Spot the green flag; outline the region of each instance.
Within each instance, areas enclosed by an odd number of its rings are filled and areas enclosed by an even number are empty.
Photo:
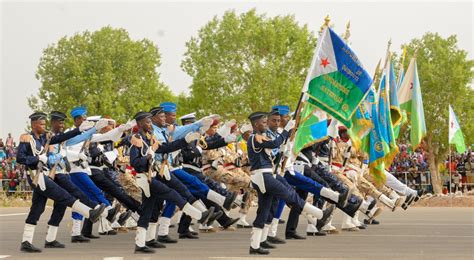
[[[358,106],[365,97],[372,83],[372,79],[362,65],[355,54],[347,44],[330,28],[326,28],[318,41],[318,45],[305,83],[304,90],[308,96],[308,102],[318,107],[329,114],[347,127],[351,128],[351,119]]]
[[[466,150],[466,148],[462,132],[456,116],[451,106],[449,106],[449,144],[454,144],[458,153],[464,153]]]
[[[398,97],[401,110],[405,112],[409,121],[411,126],[410,135],[411,145],[414,150],[420,144],[422,139],[426,134],[426,128],[424,114],[423,104],[420,85],[417,70],[416,60],[412,58],[401,85],[398,91]]]
[[[303,149],[315,143],[323,140],[327,138],[327,125],[326,114],[310,103],[304,102],[302,105],[302,109],[300,113],[300,119],[293,146],[293,151],[296,156],[299,152]]]

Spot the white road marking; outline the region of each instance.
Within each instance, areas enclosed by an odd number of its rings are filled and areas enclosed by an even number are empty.
[[[104,257],[103,260],[122,260],[125,258],[121,257]]]
[[[263,259],[268,260],[314,260],[316,259],[327,260],[342,259],[340,258],[295,258],[281,257],[283,258],[276,257],[270,258],[266,257]],[[259,260],[263,258],[257,256],[255,257],[209,257],[209,259],[221,259],[240,260],[253,260],[251,259]]]
[[[27,215],[29,213],[12,213],[10,214],[0,214],[0,217],[4,217],[15,216]]]
[[[474,224],[472,223],[383,223],[379,225],[381,225],[385,226],[386,225],[396,225],[413,226],[474,226]]]
[[[354,234],[354,235],[347,233],[348,235],[348,237],[409,237],[428,238],[474,238],[474,236],[456,235],[409,235],[391,234],[385,234],[387,235],[382,234],[364,235]]]
[[[9,257],[12,255],[0,255],[0,259],[4,259]]]

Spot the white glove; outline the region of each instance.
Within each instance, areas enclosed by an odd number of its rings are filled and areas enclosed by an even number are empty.
[[[78,158],[83,161],[87,161],[88,157],[84,154],[86,153],[81,152],[83,153],[79,153],[78,156]]]
[[[92,128],[93,126],[94,128],[94,122],[90,121],[84,121],[84,123],[83,121],[79,127],[79,130],[82,132],[86,131]]]
[[[99,131],[103,128],[107,126],[109,122],[107,119],[100,119],[95,125],[96,130]]]
[[[226,122],[225,121],[225,126],[230,127],[228,128],[232,128],[236,123],[236,120],[234,119],[232,119],[230,120]]]
[[[210,127],[213,122],[214,119],[209,116],[208,117],[204,117],[204,118],[200,120],[201,124],[202,124],[201,129],[202,132],[206,132]]]
[[[147,155],[151,155],[152,159],[153,157],[154,159],[155,153],[151,148],[152,147],[150,147],[147,152]]]
[[[237,138],[235,134],[230,134],[226,136],[225,136],[224,140],[226,143],[230,143],[235,142],[236,138]]]
[[[189,143],[194,142],[192,141],[198,140],[201,136],[201,134],[197,132],[190,132],[192,133],[188,133],[185,137],[186,142]]]
[[[98,143],[97,148],[100,152],[104,152],[104,146],[100,144],[99,145]]]
[[[39,162],[40,161],[45,165],[47,164],[48,158],[46,155],[47,154],[42,154],[38,155]]]
[[[289,121],[285,127],[284,130],[289,131],[294,128],[296,123],[294,119],[293,119]]]
[[[120,132],[124,132],[128,130],[133,128],[136,124],[136,120],[131,120],[133,121],[130,121],[125,124],[120,125],[118,128]]]

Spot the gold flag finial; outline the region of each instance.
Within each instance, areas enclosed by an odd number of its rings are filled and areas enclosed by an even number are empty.
[[[327,27],[329,26],[330,20],[331,20],[329,15],[327,15],[324,20],[325,21],[324,25]]]
[[[327,15],[324,20],[325,21],[323,25],[320,28],[319,34],[323,34],[322,33],[327,26],[328,28],[330,21],[330,17],[331,16]]]
[[[350,22],[349,20],[346,26],[346,30],[344,34],[344,37],[343,37],[346,42],[347,42],[350,36],[351,36],[350,31]]]

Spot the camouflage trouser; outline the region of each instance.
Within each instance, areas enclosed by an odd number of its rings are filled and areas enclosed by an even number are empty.
[[[239,170],[240,171],[232,171],[227,169],[223,166],[219,165],[217,169],[210,168],[204,172],[204,174],[218,182],[224,183],[230,190],[232,186],[232,188],[237,189],[250,189],[250,184],[251,180],[249,176],[243,171]],[[234,168],[237,169],[239,168]]]
[[[378,191],[376,187],[359,173],[358,171],[352,169],[345,172],[348,177],[356,183],[356,185],[360,190],[363,194],[371,196],[374,198],[378,198],[383,194],[379,191]]]
[[[370,171],[365,171],[363,176],[370,182],[381,192],[385,195],[388,196],[390,196],[392,189],[391,189],[385,185],[377,183],[374,179],[374,177],[368,172]]]
[[[247,172],[242,168],[235,168],[231,170],[231,171],[242,176],[242,175],[247,177],[249,182],[249,187],[247,188],[230,187],[229,189],[235,191],[240,191],[241,188],[244,192],[248,192],[248,196],[249,195],[247,199],[244,203],[244,207],[240,207],[239,213],[246,214],[248,213],[248,211],[252,204],[256,196],[256,190],[252,188],[251,189],[250,183],[251,179],[250,178],[250,174]]]
[[[224,183],[229,191],[240,193],[241,189],[245,192],[250,192],[247,200],[244,204],[245,206],[241,208],[239,212],[243,214],[247,213],[252,201],[254,196],[253,191],[251,187],[251,180],[249,175],[245,171],[238,167],[234,167],[227,169],[223,166],[219,165],[217,170],[211,168],[203,173],[218,182]]]
[[[353,194],[358,197],[363,198],[365,197],[361,194],[361,193],[358,188],[348,177],[343,174],[339,172],[335,172],[334,174],[338,179],[340,181],[348,187],[353,190]]]
[[[120,172],[118,175],[118,180],[127,193],[136,200],[141,202],[141,194],[142,194],[141,190],[136,183],[136,182],[132,174],[128,171],[124,172],[126,173]]]

